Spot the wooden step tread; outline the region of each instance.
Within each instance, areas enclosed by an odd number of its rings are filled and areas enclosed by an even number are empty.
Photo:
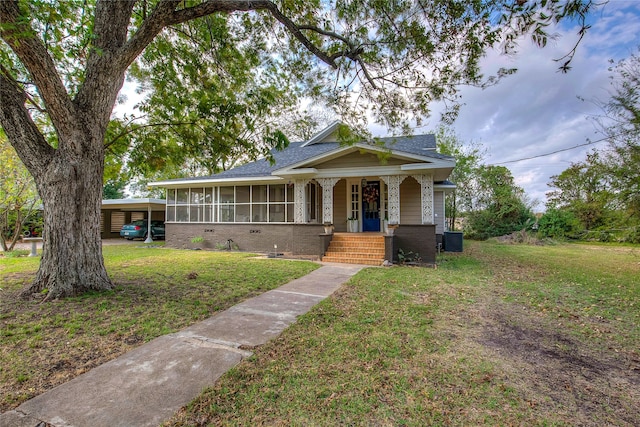
[[[385,252],[384,248],[365,248],[357,247],[359,248],[341,247],[329,247],[327,252],[338,252],[342,253],[346,252],[363,253],[379,253],[384,254]]]
[[[376,234],[350,233],[334,233],[326,253],[321,260],[325,262],[330,262],[350,264],[357,264],[378,266],[383,264],[385,257],[385,239],[384,235]]]
[[[351,250],[355,252],[364,252],[379,251],[384,252],[386,247],[382,246],[360,245],[356,245],[334,244],[333,242],[329,244],[328,250],[334,250],[332,249],[341,250]]]
[[[322,259],[323,262],[330,262],[348,264],[356,264],[377,266],[381,266],[384,260],[374,259],[366,260],[368,259],[362,259],[348,258],[338,257],[324,256]]]
[[[362,252],[340,251],[326,251],[325,256],[353,257],[366,258],[384,258],[386,253],[382,252]]]

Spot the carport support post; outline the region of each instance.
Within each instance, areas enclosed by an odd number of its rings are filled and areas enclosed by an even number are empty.
[[[151,206],[149,203],[148,210],[148,219],[147,217],[148,222],[147,227],[147,239],[143,242],[147,244],[149,243],[153,243],[152,235],[151,222],[151,217],[152,209],[151,211]]]

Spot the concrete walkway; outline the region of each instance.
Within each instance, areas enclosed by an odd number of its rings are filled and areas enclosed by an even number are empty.
[[[299,316],[307,312],[316,304],[330,295],[364,266],[325,263],[322,267],[305,276],[259,296],[245,301],[204,321],[176,333],[157,338],[117,358],[24,403],[17,408],[0,415],[0,427],[40,427],[45,422],[57,427],[73,427],[157,426],[171,417],[177,410],[191,401],[205,388],[211,385],[228,370],[253,353],[249,349],[263,344],[277,336]]]

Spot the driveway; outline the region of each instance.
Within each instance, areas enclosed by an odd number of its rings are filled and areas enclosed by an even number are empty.
[[[138,244],[143,243],[143,240],[127,240],[123,238],[113,238],[109,239],[102,239],[103,246],[112,245],[134,244]],[[31,250],[31,243],[25,243],[20,241],[16,243],[14,250]],[[42,249],[42,243],[38,243],[38,249]],[[0,252],[4,252],[1,246],[0,248]]]

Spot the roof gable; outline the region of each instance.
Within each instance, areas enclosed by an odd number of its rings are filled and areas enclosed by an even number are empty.
[[[315,144],[321,143],[325,143],[329,142],[334,143],[338,142],[338,129],[341,124],[341,121],[335,121],[322,130],[317,133],[306,142],[301,145],[304,147]]]
[[[441,161],[454,161],[453,157],[435,152],[435,135],[428,134],[411,136],[378,138],[373,143],[363,142],[351,145],[346,145],[335,142],[323,142],[310,145],[303,143],[298,147],[293,147],[293,152],[301,156],[292,156],[298,158],[298,161],[293,160],[291,156],[287,156],[289,148],[283,151],[286,161],[281,163],[277,161],[272,173],[276,174],[294,169],[315,166],[334,161],[354,152],[370,153],[374,156],[380,155],[388,160],[393,159],[401,159],[401,164],[412,163],[433,163]],[[383,165],[385,161],[379,160],[378,164]],[[360,160],[365,159],[361,155]]]

